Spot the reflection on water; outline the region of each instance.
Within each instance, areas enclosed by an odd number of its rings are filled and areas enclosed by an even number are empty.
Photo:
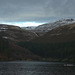
[[[65,63],[51,62],[18,62],[20,61],[16,62],[15,61],[13,62],[0,62],[0,75],[75,75],[75,66],[73,63],[72,65],[68,64],[71,66],[69,66]]]

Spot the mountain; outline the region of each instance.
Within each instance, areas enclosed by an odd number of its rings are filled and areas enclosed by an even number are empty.
[[[0,24],[0,36],[3,38],[8,39],[15,42],[26,41],[28,41],[38,36],[35,35],[35,33],[22,29],[21,28],[17,26],[9,25]]]
[[[25,27],[21,27],[22,29],[27,30],[33,30],[38,26],[29,26]]]
[[[71,23],[73,24],[64,25],[64,26],[57,27],[51,30],[44,35],[36,38],[29,42],[21,42],[18,44],[22,47],[25,47],[34,53],[40,56],[45,58],[46,60],[53,61],[64,61],[71,62],[75,62],[75,23]]]
[[[61,42],[59,43],[63,42],[74,41],[75,39],[75,23],[71,23],[73,24],[64,25],[64,26],[57,27],[48,32],[44,35],[38,38],[36,39],[38,40],[35,39],[36,42],[45,43],[50,43],[48,42],[53,43],[57,43]]]
[[[53,29],[57,27],[65,25],[74,23],[75,21],[74,19],[64,19],[51,23],[49,23],[38,26],[35,28],[35,32],[40,36]]]

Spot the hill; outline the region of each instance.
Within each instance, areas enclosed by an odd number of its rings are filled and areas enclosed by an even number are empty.
[[[32,52],[25,48],[23,48],[8,40],[0,37],[0,61],[13,60],[40,60],[40,57],[32,53]]]
[[[24,30],[17,26],[8,25],[0,24],[0,36],[3,38],[8,39],[14,42],[27,41],[28,41],[36,37],[37,37],[34,33],[26,30]]]
[[[38,40],[35,39],[36,42],[45,43],[58,43],[65,42],[74,41],[75,39],[75,23],[71,24],[65,25],[64,26],[56,27],[56,28],[51,30],[51,31],[48,32],[44,35],[38,38],[36,39]],[[33,41],[34,41],[34,40],[33,39]]]

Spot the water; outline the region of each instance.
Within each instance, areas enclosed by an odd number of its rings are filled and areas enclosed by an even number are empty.
[[[62,63],[56,62],[30,62],[26,61],[28,62],[20,61],[22,62],[18,61],[13,61],[11,62],[0,62],[0,75],[75,75],[75,64]]]

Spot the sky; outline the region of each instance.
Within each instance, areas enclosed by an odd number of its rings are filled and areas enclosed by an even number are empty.
[[[21,27],[24,26],[22,27],[27,26],[35,26],[50,22],[53,22],[63,18],[63,19],[68,18],[75,18],[75,0],[0,0],[0,24],[9,24],[16,25]]]

